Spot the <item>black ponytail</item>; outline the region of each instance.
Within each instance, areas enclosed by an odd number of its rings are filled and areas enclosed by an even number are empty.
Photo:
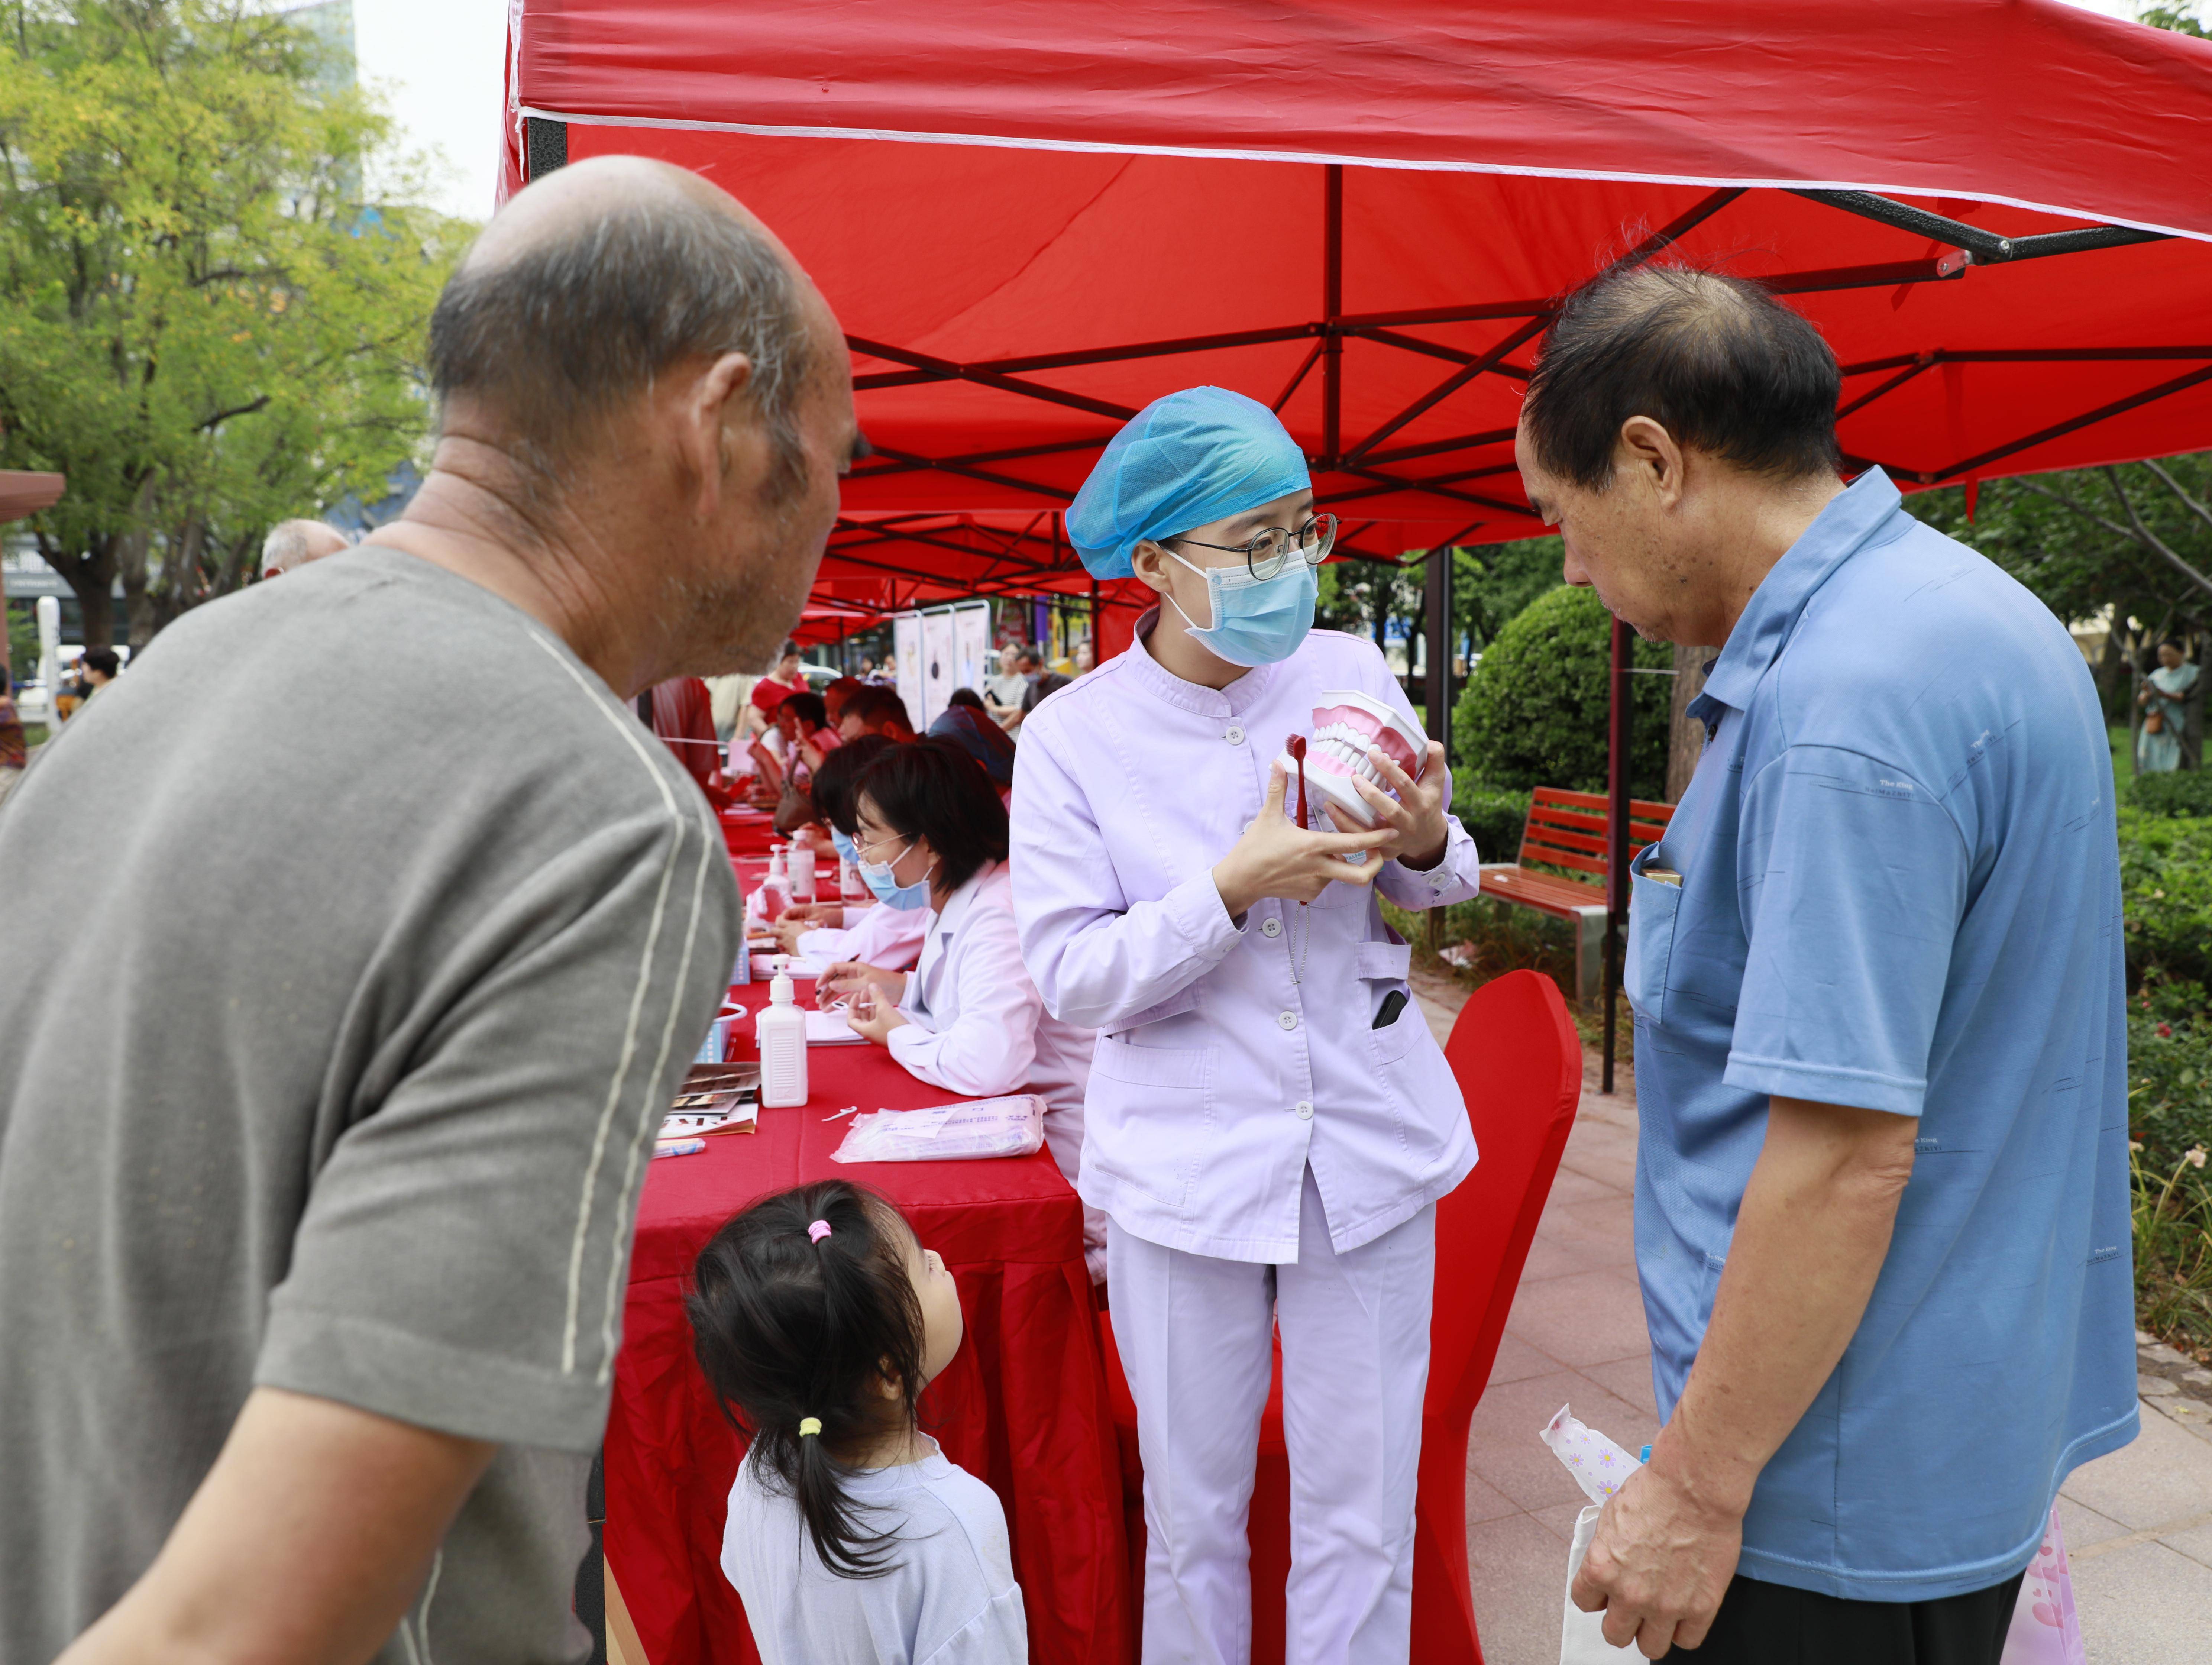
[[[892,1203],[842,1180],[799,1188],[757,1202],[728,1221],[701,1252],[686,1303],[699,1362],[725,1418],[751,1437],[758,1468],[797,1501],[818,1557],[831,1572],[851,1578],[877,1576],[889,1570],[890,1534],[867,1531],[844,1486],[856,1466],[848,1459],[914,1425],[922,1376],[923,1319],[904,1258],[911,1232]],[[808,1230],[817,1220],[830,1231],[816,1243]],[[799,1432],[809,1418],[819,1420],[819,1434]],[[896,1398],[882,1393],[885,1380],[896,1385]]]

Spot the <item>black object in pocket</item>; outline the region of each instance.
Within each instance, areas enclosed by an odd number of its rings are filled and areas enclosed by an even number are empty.
[[[1404,989],[1392,989],[1385,995],[1370,1025],[1375,1029],[1382,1029],[1394,1024],[1407,1003],[1407,997]]]

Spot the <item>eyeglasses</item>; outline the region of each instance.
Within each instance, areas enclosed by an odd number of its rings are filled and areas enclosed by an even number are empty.
[[[1280,574],[1294,554],[1310,565],[1317,566],[1324,561],[1333,547],[1339,523],[1334,513],[1322,513],[1309,518],[1295,534],[1285,527],[1266,527],[1240,546],[1213,544],[1185,537],[1165,539],[1243,555],[1250,574],[1256,580],[1269,580]]]

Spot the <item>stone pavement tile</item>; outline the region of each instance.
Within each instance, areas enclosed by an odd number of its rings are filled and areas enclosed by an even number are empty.
[[[2069,1558],[2094,1544],[2126,1535],[2128,1528],[2075,1500],[2062,1492],[2057,1503]]]
[[[1632,1269],[1635,1257],[1632,1198],[1625,1194],[1615,1197],[1550,1205],[1540,1218],[1537,1237],[1571,1254],[1587,1266]]]
[[[1565,1585],[1565,1554],[1560,1541],[1537,1520],[1522,1513],[1471,1527],[1468,1536],[1472,1595],[1486,1665],[1554,1665],[1559,1657]]]
[[[2212,1569],[2212,1522],[2185,1531],[2165,1534],[2158,1541],[2209,1569]],[[2206,1509],[2212,1511],[2212,1498],[2206,1500]],[[2208,1650],[2212,1650],[2212,1640],[2208,1640]]]
[[[1600,1149],[1580,1152],[1571,1150],[1563,1155],[1559,1177],[1562,1180],[1572,1176],[1604,1188],[1604,1192],[1632,1197],[1635,1181],[1635,1158],[1632,1147],[1626,1150]]]
[[[1571,1168],[1563,1162],[1554,1178],[1547,1200],[1547,1207],[1618,1197],[1624,1193],[1620,1186]]]
[[[2205,1659],[2212,1631],[2212,1570],[2157,1542],[2142,1542],[2105,1556],[2075,1562],[2072,1580],[2089,1665],[2192,1665]]]
[[[1468,1520],[1470,1525],[1524,1512],[1510,1498],[1484,1480],[1470,1468],[1466,1486]]]
[[[1509,1331],[1570,1368],[1649,1354],[1650,1346],[1641,1297],[1632,1274],[1601,1268],[1526,1284],[1518,1290],[1508,1322]]]
[[[1498,1349],[1488,1380],[1491,1384],[1517,1381],[1558,1371],[1561,1364],[1510,1333],[1500,1336]]]
[[[1527,1512],[1556,1535],[1562,1546],[1571,1546],[1576,1522],[1589,1500],[1586,1497],[1578,1496],[1576,1501],[1550,1505]],[[1565,1561],[1562,1558],[1561,1572],[1564,1580]]]
[[[1656,1430],[1658,1422],[1649,1354],[1579,1367],[1580,1372],[1630,1406]],[[1628,1447],[1632,1452],[1650,1440],[1646,1436]],[[1629,1443],[1616,1434],[1614,1437],[1625,1445]]]
[[[1596,1249],[1547,1234],[1540,1225],[1525,1260],[1520,1281],[1522,1286],[1577,1273],[1607,1268],[1615,1263],[1611,1255],[1601,1247]]]
[[[2063,1495],[2123,1525],[2129,1531],[2142,1530],[2194,1516],[2212,1506],[2212,1448],[2147,1407],[2142,1412],[2142,1434],[2129,1445],[2075,1470],[2062,1488]],[[1542,1347],[1541,1337],[1531,1337]]]
[[[1565,1403],[1585,1423],[1602,1430],[1632,1451],[1654,1436],[1656,1425],[1583,1375],[1562,1370],[1548,1375],[1491,1387],[1476,1408],[1470,1429],[1469,1469],[1528,1510],[1581,1498],[1579,1486],[1540,1438],[1540,1431]]]

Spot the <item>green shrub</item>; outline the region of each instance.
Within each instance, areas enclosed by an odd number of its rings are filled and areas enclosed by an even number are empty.
[[[1451,732],[1455,756],[1463,783],[1521,791],[1541,786],[1600,793],[1607,787],[1611,617],[1589,589],[1562,586],[1540,598],[1506,624],[1482,655],[1454,714]],[[1630,790],[1635,798],[1658,799],[1664,792],[1671,683],[1665,676],[1632,675],[1633,709]],[[1670,669],[1673,656],[1663,645],[1637,642],[1633,662],[1646,670]]]
[[[2150,815],[2179,817],[2212,817],[2212,771],[2191,770],[2133,776],[2123,790],[2124,801]]]
[[[2212,985],[2212,820],[2152,814],[2124,804],[2118,811],[2125,943],[2131,986],[2197,987],[2201,1000],[2204,986]]]
[[[1474,840],[1479,858],[1483,863],[1508,862],[1516,860],[1530,803],[1530,794],[1476,785],[1462,786],[1455,780],[1452,811]]]

